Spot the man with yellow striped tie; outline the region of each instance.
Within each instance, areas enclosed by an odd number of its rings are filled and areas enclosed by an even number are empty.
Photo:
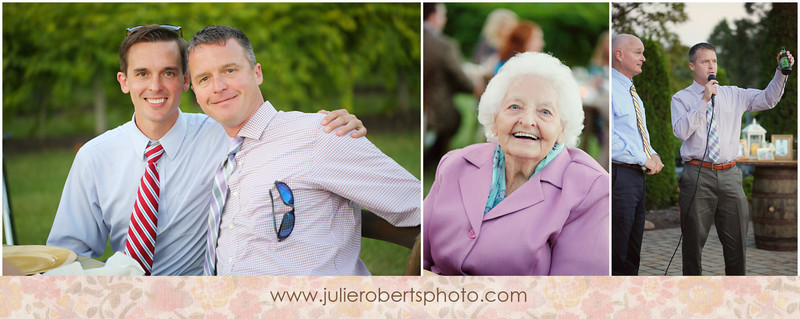
[[[646,123],[644,104],[638,95],[631,79],[642,72],[641,66],[645,62],[643,42],[631,34],[619,34],[612,39],[612,109],[613,117],[612,152],[612,275],[638,275],[640,254],[645,218],[645,185],[644,174],[656,174],[664,167],[659,157],[651,146]]]

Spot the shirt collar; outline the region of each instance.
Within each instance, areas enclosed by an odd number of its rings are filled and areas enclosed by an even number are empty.
[[[699,82],[693,81],[692,86],[691,84],[690,89],[694,92],[698,94],[702,94],[704,91],[705,89],[706,88],[698,83]]]
[[[620,72],[617,70],[612,68],[612,79],[618,82],[624,86],[626,90],[629,90],[632,85],[633,85],[632,81]]]
[[[265,101],[248,120],[240,130],[237,136],[240,136],[251,139],[260,139],[266,128],[277,113],[276,109],[271,104],[269,101]]]
[[[186,118],[178,108],[178,118],[174,124],[170,129],[162,138],[158,140],[164,149],[164,153],[168,158],[173,159],[179,152],[187,130]],[[144,158],[145,149],[150,141],[150,139],[141,132],[135,124],[135,113],[131,123],[132,125],[132,132],[131,136],[134,148],[141,154],[142,158]]]

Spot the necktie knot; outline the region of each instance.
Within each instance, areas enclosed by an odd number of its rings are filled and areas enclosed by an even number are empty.
[[[244,139],[244,137],[238,136],[230,140],[229,145],[229,149],[228,156],[235,155],[238,151],[243,143]]]
[[[147,147],[145,151],[145,156],[147,160],[148,164],[154,164],[160,159],[164,152],[163,147],[158,141],[150,142]]]

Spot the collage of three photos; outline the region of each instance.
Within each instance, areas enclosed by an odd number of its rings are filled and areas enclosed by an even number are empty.
[[[171,3],[3,3],[3,275],[232,276],[695,276],[797,276],[797,85],[794,55],[797,49],[797,3],[445,3]]]

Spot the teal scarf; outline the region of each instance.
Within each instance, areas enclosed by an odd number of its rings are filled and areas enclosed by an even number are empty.
[[[499,204],[505,198],[506,194],[505,167],[505,163],[504,154],[499,144],[498,144],[495,150],[493,158],[493,171],[490,191],[485,208],[484,214],[488,213],[493,208]],[[552,150],[548,154],[537,166],[531,178],[545,168],[564,148],[564,144],[555,144]]]

